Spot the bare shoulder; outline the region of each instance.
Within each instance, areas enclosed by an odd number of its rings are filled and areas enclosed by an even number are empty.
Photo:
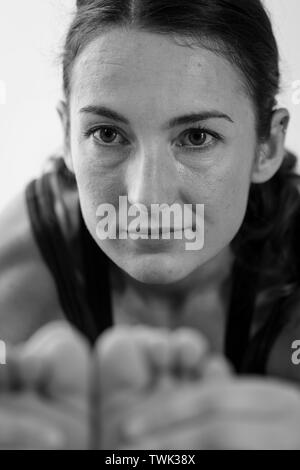
[[[53,278],[43,260],[33,237],[25,200],[25,191],[21,191],[0,214],[0,336],[2,340],[14,344],[25,340],[41,326],[50,321],[63,317],[59,303]]]
[[[274,376],[293,381],[300,385],[300,338],[300,295],[299,300],[294,304],[291,310],[291,318],[289,322],[282,331],[276,341],[269,356],[267,367],[267,375]]]

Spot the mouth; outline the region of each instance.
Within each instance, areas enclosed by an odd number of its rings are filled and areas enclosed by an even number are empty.
[[[171,234],[184,232],[186,230],[195,230],[191,227],[184,227],[186,228],[178,227],[162,227],[154,226],[152,227],[139,227],[139,229],[135,231],[133,231],[127,230],[128,234],[137,234],[146,235],[150,237],[154,235],[159,235],[161,236],[165,234]]]

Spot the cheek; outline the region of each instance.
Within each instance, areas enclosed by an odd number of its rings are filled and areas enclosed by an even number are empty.
[[[228,165],[215,165],[205,171],[195,172],[189,180],[189,184],[184,186],[189,190],[188,200],[205,205],[205,224],[206,240],[210,240],[215,243],[219,240],[223,240],[229,242],[235,235],[241,226],[244,219],[247,207],[251,180],[250,177],[250,165],[245,164],[241,166],[235,164],[236,160],[240,162],[241,158],[234,158],[232,157],[228,159]]]
[[[124,191],[123,183],[124,179],[120,165],[116,165],[107,158],[100,157],[97,152],[86,145],[78,145],[74,137],[74,144],[72,147],[72,157],[74,170],[76,177],[79,193],[81,200],[88,204],[96,211],[99,204],[107,203],[114,204],[118,201],[119,194]]]
[[[237,233],[241,226],[245,216],[248,202],[250,186],[250,178],[248,169],[244,166],[243,168],[231,169],[224,174],[214,182],[214,186],[215,190],[210,195],[212,201],[208,202],[208,212],[211,212],[215,228],[222,234],[232,237]]]
[[[74,167],[79,193],[81,200],[90,205],[95,211],[100,204],[106,203],[115,204],[121,191],[123,191],[122,183],[123,179],[118,168],[102,163],[95,155],[90,152],[82,152],[74,156],[73,161]]]
[[[97,215],[97,211],[100,205],[109,204],[113,206],[117,211],[119,204],[119,196],[125,193],[124,192],[122,186],[122,179],[119,174],[120,173],[112,170],[108,171],[94,164],[80,164],[76,169],[76,174],[80,203],[84,220],[91,234],[98,244],[97,233],[97,226],[99,222],[99,218]]]

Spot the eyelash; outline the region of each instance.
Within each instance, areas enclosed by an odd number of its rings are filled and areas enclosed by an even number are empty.
[[[189,152],[196,152],[203,151],[209,148],[215,144],[216,142],[224,140],[224,137],[219,134],[208,129],[201,125],[196,125],[195,127],[187,129],[187,130],[182,133],[184,137],[195,131],[199,131],[204,134],[211,136],[214,139],[212,143],[202,145],[198,146],[187,146],[179,145],[180,148],[184,148],[185,146],[185,150]]]
[[[107,144],[104,143],[102,144],[98,142],[94,135],[97,131],[107,129],[109,129],[116,132],[119,136],[121,136],[124,141],[128,142],[123,136],[121,132],[116,127],[109,125],[101,125],[103,126],[98,126],[90,129],[86,131],[84,131],[83,136],[86,138],[90,138],[92,135],[94,138],[94,140],[96,144],[101,146],[104,147],[115,147],[118,145],[114,144]]]
[[[215,142],[224,140],[224,137],[219,134],[208,129],[201,125],[196,125],[195,127],[187,129],[182,134],[184,137],[191,133],[195,131],[199,131],[206,135],[210,135],[214,140],[214,142],[209,144],[197,146],[192,146],[176,145],[180,148],[185,148],[185,151],[190,152],[196,152],[203,151],[208,148],[214,145]],[[124,137],[121,132],[115,126],[107,125],[103,125],[92,128],[88,130],[83,133],[84,137],[87,138],[93,136],[96,144],[105,147],[115,147],[119,144],[104,144],[106,143],[101,144],[97,140],[94,135],[97,131],[105,129],[109,129],[114,131],[123,138],[125,142],[129,143]]]

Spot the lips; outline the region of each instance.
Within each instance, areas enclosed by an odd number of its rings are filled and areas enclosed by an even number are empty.
[[[169,234],[177,232],[181,232],[188,228],[176,227],[166,227],[152,226],[152,228],[146,227],[141,227],[136,231],[132,231],[128,230],[129,235],[131,233],[135,234],[138,233],[142,235],[148,235],[149,237],[152,235],[158,235]]]

